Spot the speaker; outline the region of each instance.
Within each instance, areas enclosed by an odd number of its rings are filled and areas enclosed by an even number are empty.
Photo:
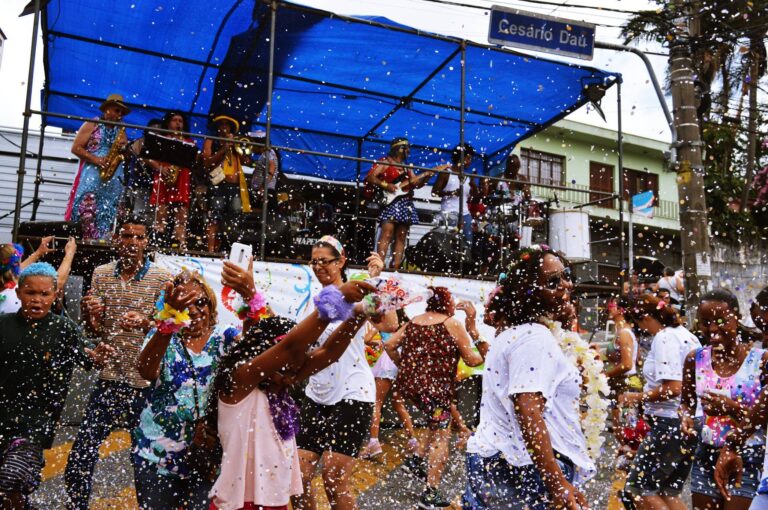
[[[425,234],[414,247],[407,250],[408,258],[407,262],[414,265],[422,271],[456,273],[461,270],[462,260],[467,270],[471,264],[470,250],[464,245],[461,234],[453,228],[438,227]]]

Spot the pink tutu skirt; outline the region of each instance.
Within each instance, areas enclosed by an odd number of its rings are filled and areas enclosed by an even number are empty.
[[[397,367],[385,351],[384,350],[376,363],[372,368],[372,372],[375,378],[395,380],[398,372]]]

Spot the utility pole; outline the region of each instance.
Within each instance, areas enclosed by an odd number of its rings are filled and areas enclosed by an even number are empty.
[[[702,162],[702,145],[697,115],[694,81],[694,70],[691,55],[691,42],[701,36],[697,2],[691,3],[685,0],[672,0],[670,6],[677,14],[669,58],[674,121],[677,134],[676,140],[678,159],[677,177],[680,212],[682,258],[686,282],[686,306],[691,316],[701,296],[708,288],[711,276],[711,264],[706,202],[704,191],[704,170]]]

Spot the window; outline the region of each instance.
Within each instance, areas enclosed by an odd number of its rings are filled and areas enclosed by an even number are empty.
[[[590,190],[610,193],[614,193],[614,166],[602,163],[594,162],[590,162]],[[614,204],[614,200],[606,200],[597,205],[601,207],[610,208],[615,208]],[[606,198],[606,195],[594,193],[590,193],[590,202]]]
[[[531,149],[521,149],[521,174],[526,176],[532,184],[557,185],[562,185],[564,174],[564,157],[562,156],[542,152]]]
[[[625,168],[624,172],[625,186],[625,200],[629,201],[632,196],[644,191],[652,191],[654,195],[657,204],[658,204],[659,188],[658,175],[649,172],[633,170]]]

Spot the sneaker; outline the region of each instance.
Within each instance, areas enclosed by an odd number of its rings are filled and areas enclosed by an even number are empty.
[[[378,439],[371,438],[368,443],[364,450],[361,454],[360,457],[364,459],[371,459],[376,457],[382,454],[383,450],[380,443]]]
[[[425,491],[422,495],[418,504],[417,507],[423,509],[428,509],[447,508],[450,506],[450,502],[443,498],[437,488],[427,487]]]
[[[409,455],[403,463],[403,464],[408,473],[417,478],[421,480],[426,482],[427,476],[427,464],[425,459],[416,455]]]
[[[408,450],[411,454],[415,454],[417,453],[419,444],[417,439],[413,437],[412,437],[408,440],[407,445]]]

